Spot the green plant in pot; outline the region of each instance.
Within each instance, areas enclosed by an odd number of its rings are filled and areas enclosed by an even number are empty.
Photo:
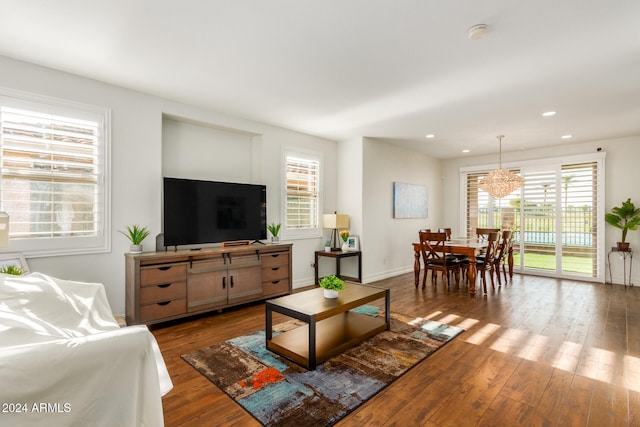
[[[623,202],[621,206],[612,208],[610,213],[605,214],[605,221],[611,225],[622,230],[621,241],[617,242],[618,250],[625,251],[629,249],[629,244],[626,240],[627,232],[630,230],[637,230],[640,223],[640,208],[636,208],[629,198],[627,201]]]
[[[126,226],[126,232],[120,230],[119,232],[129,239],[131,243],[130,250],[131,253],[141,253],[143,248],[142,247],[142,243],[145,238],[149,236],[150,232],[146,227],[141,227],[137,225],[133,225],[131,226]]]
[[[338,291],[344,290],[344,281],[336,276],[333,275],[323,277],[318,284],[324,289],[324,294],[325,298],[338,298]]]
[[[278,235],[281,227],[281,224],[272,223],[267,226],[268,231],[272,234],[272,242],[276,242],[280,240],[279,239]]]
[[[14,265],[7,265],[0,268],[0,273],[11,275],[16,275],[18,276],[23,274],[23,270],[21,268]]]

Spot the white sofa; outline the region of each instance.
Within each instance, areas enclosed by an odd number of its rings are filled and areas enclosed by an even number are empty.
[[[54,278],[37,272],[22,276],[0,275],[0,425],[33,426],[163,426],[162,398],[173,386],[155,339],[145,326],[135,326],[120,328],[110,309],[103,286],[99,284],[75,282]]]

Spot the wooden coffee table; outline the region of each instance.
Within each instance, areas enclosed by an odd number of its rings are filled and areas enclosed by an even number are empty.
[[[390,289],[345,282],[345,288],[336,299],[324,299],[322,287],[266,301],[266,348],[310,370],[314,370],[318,364],[371,337],[378,333],[390,329]],[[272,328],[272,312],[279,313],[304,322],[307,324],[274,336]],[[385,317],[375,317],[351,311],[355,308],[380,299],[385,299]]]

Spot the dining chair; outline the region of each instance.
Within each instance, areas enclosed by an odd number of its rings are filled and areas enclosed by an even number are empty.
[[[501,239],[497,249],[497,252],[494,258],[494,265],[492,269],[492,273],[495,270],[499,287],[501,286],[501,281],[500,272],[501,266],[505,281],[505,285],[507,282],[507,270],[506,265],[509,252],[512,250],[513,242],[513,230],[503,230]]]
[[[481,273],[484,293],[487,293],[486,280],[487,282],[486,274],[487,270],[490,270],[491,288],[495,288],[494,284],[493,273],[494,260],[498,246],[500,236],[500,232],[491,232],[487,234],[487,246],[483,257],[478,257],[476,261],[476,269],[478,273]]]
[[[479,238],[487,239],[488,234],[494,232],[500,232],[500,228],[476,228],[476,236]]]
[[[450,287],[450,273],[455,273],[456,281],[459,285],[460,273],[460,264],[458,260],[447,257],[445,244],[446,238],[446,233],[441,233],[427,232],[419,231],[420,244],[420,248],[425,270],[422,285],[423,290],[426,286],[426,279],[429,271],[431,271],[433,284],[437,286],[437,273],[442,271],[443,280],[446,275],[447,287]]]

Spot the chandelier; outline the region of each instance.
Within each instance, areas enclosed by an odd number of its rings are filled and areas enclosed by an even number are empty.
[[[499,139],[500,147],[499,168],[492,171],[479,182],[479,188],[496,198],[502,198],[519,188],[524,184],[524,179],[506,169],[502,169],[501,158],[501,146],[503,135],[499,135],[497,138]]]

